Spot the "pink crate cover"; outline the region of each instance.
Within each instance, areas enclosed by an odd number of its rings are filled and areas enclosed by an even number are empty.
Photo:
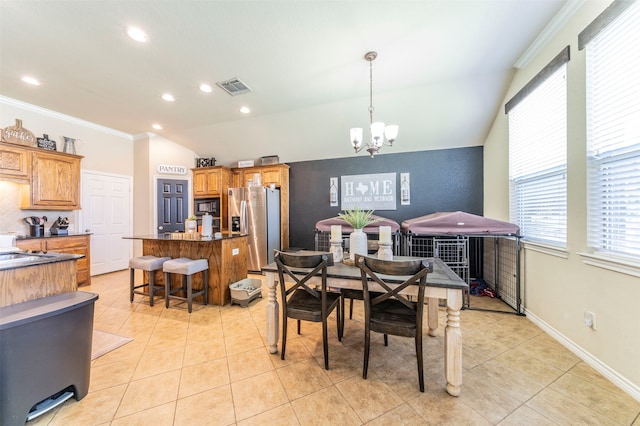
[[[519,235],[519,226],[511,223],[459,211],[454,212],[439,212],[403,221],[402,226],[403,233],[410,233],[418,235],[471,235],[475,234],[498,235]]]
[[[337,216],[335,217],[326,219],[316,222],[316,230],[323,232],[331,232],[331,225],[342,225],[342,234],[347,234],[353,232],[353,228],[344,220]],[[363,231],[368,234],[379,234],[379,226],[390,226],[392,234],[396,232],[400,229],[400,225],[393,220],[374,215],[371,217],[380,220],[364,228]]]

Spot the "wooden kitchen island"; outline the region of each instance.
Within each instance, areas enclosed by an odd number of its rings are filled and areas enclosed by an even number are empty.
[[[192,259],[207,259],[209,266],[209,275],[208,303],[216,305],[224,305],[230,302],[230,294],[229,285],[247,277],[247,236],[229,236],[225,235],[219,239],[203,239],[197,234],[173,233],[164,234],[123,237],[127,239],[142,240],[142,247],[143,255],[177,258],[184,257]],[[193,275],[193,289],[202,289],[202,274]],[[180,277],[176,275],[172,277],[171,288],[177,288],[181,286]],[[164,285],[164,276],[161,271],[156,273],[156,283]],[[149,277],[144,275],[145,283]]]
[[[78,289],[77,280],[77,260],[83,257],[81,255],[49,252],[24,252],[20,251],[19,254],[7,253],[3,256],[23,256],[26,261],[16,260],[0,260],[0,307],[19,303],[48,296],[69,292],[74,292]]]

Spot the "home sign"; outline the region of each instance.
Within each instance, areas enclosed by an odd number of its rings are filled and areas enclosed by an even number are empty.
[[[344,176],[341,177],[341,210],[357,208],[365,210],[396,210],[396,173],[384,173],[380,174],[371,174]]]

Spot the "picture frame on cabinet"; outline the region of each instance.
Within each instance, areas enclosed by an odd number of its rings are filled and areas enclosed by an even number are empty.
[[[43,138],[37,138],[37,147],[40,148],[48,150],[55,151],[57,150],[56,142],[53,140],[49,139],[47,134],[43,134]]]

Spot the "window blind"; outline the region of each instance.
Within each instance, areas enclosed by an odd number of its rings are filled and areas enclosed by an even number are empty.
[[[640,2],[635,2],[597,33],[586,45],[587,134],[588,204],[587,214],[589,251],[610,256],[640,260],[640,71]]]
[[[565,247],[566,243],[567,204],[566,197],[567,94],[566,83],[566,61],[550,74],[513,107],[508,111],[509,137],[510,211],[511,221],[519,225],[525,239]]]

